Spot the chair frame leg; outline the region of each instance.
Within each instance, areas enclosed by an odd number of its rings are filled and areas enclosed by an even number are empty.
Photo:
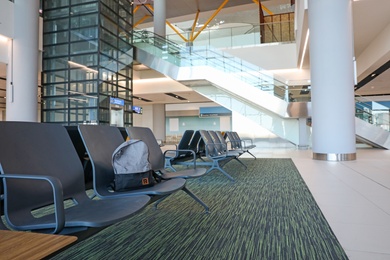
[[[258,159],[248,150],[246,152],[250,154],[250,155],[254,157],[254,159]]]
[[[245,167],[246,170],[247,166],[240,160],[238,159],[240,158],[235,157],[234,159],[239,162],[239,163]]]
[[[186,187],[185,186],[182,190],[185,192],[191,197],[205,208],[205,212],[206,214],[210,213],[209,207],[199,198],[192,192]]]
[[[170,195],[171,194],[167,195],[166,195],[157,200],[154,204],[154,207],[156,211],[158,209],[158,205]]]
[[[208,173],[212,171],[214,169],[216,169],[222,173],[233,182],[235,182],[235,179],[220,167],[219,162],[217,160],[213,160],[213,164],[212,164],[211,168],[208,169],[206,173]]]
[[[203,206],[206,214],[210,213],[209,207],[198,197],[191,191],[186,187],[185,186],[181,189],[197,202]],[[170,195],[166,195],[159,199],[154,203],[154,207],[156,211],[158,209],[158,205],[168,197]]]

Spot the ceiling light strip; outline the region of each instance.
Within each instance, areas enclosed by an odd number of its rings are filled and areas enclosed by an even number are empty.
[[[303,62],[306,54],[309,38],[310,32],[308,28],[306,35],[304,46],[302,55],[301,57],[300,68],[301,70],[303,66]]]

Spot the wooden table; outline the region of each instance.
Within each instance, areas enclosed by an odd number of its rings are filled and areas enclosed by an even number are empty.
[[[0,260],[10,259],[14,260],[19,259],[23,260],[28,259],[41,259],[70,244],[76,241],[78,237],[72,236],[56,235],[48,234],[44,234],[29,232],[10,231],[6,230],[0,230]]]

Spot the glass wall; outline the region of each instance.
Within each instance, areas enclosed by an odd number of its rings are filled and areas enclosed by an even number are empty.
[[[45,0],[43,4],[43,51],[42,96],[42,121],[60,123],[66,125],[72,125],[84,123],[95,124],[110,124],[110,116],[112,108],[123,110],[124,126],[132,125],[132,67],[133,57],[132,34],[133,9],[130,0]],[[111,103],[109,98],[121,99],[120,105]]]

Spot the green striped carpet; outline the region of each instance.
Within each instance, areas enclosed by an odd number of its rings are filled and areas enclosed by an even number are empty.
[[[201,179],[189,180],[187,186],[210,206],[211,213],[207,215],[203,213],[203,208],[182,191],[162,202],[157,210],[150,206],[130,219],[110,227],[58,254],[52,259],[192,259],[323,259],[348,259],[344,251],[337,240],[292,161],[288,159],[254,159],[243,159],[248,166],[247,170],[233,160],[224,167],[237,180],[234,184],[216,170]]]

